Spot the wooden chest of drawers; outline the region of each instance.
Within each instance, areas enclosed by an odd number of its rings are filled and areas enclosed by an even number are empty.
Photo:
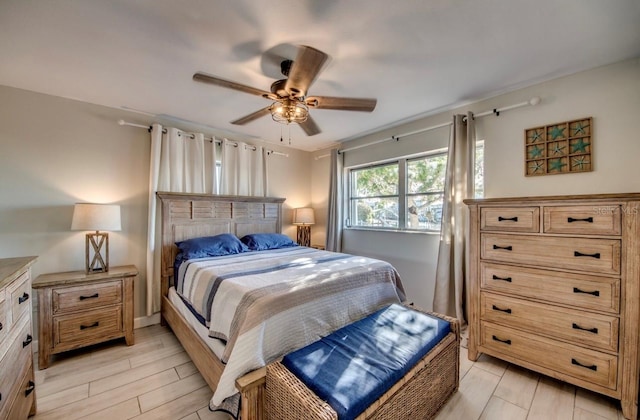
[[[0,259],[0,419],[25,419],[36,412],[35,395],[35,384],[33,378],[33,352],[31,344],[33,340],[31,317],[31,277],[30,268],[35,261],[35,257]]]
[[[640,362],[638,326],[640,322],[640,193],[598,195],[465,200],[470,212],[469,323],[469,359],[476,360],[480,353],[485,353],[620,400],[625,417],[637,419]]]
[[[32,285],[38,294],[39,342],[39,369],[46,369],[49,365],[50,355],[117,338],[124,337],[128,346],[133,344],[133,299],[134,281],[138,273],[135,266],[112,267],[109,272],[88,274],[83,271],[45,274],[38,277]]]

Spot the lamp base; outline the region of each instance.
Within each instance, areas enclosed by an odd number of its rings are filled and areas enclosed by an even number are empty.
[[[310,226],[297,226],[297,243],[302,246],[306,246],[309,247],[310,245]]]
[[[90,273],[107,272],[109,268],[109,244],[108,233],[103,233],[98,232],[94,233],[86,233],[86,272]],[[104,246],[105,256],[103,259],[102,250]],[[93,250],[93,255],[91,258],[91,250]]]

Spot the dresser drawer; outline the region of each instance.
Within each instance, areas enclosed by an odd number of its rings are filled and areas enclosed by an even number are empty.
[[[544,207],[544,233],[602,235],[621,235],[621,208],[619,205],[615,206],[592,206],[556,206]]]
[[[8,321],[7,312],[8,306],[6,303],[6,297],[5,299],[6,294],[5,289],[0,289],[0,348],[2,348],[2,344],[7,334],[10,327]]]
[[[7,288],[7,298],[9,301],[11,315],[11,322],[15,324],[23,314],[29,314],[31,307],[31,285],[29,272],[27,271],[21,275],[14,283]]]
[[[122,282],[118,280],[74,287],[60,287],[52,289],[53,309],[54,314],[77,311],[109,305],[119,304],[122,300]]]
[[[17,394],[14,399],[9,410],[7,419],[25,419],[29,416],[35,397],[35,384],[32,366],[30,361],[27,371],[25,371],[17,388]],[[4,418],[1,413],[0,418]]]
[[[612,316],[600,315],[517,299],[484,292],[481,295],[481,319],[487,321],[525,330],[539,334],[572,342],[578,345],[595,348],[606,351],[617,352],[618,346],[619,318]]]
[[[8,336],[13,339],[12,343],[4,357],[0,361],[0,393],[3,397],[0,401],[0,412],[7,411],[10,398],[21,379],[26,367],[31,364],[31,356],[32,348],[31,343],[33,339],[31,331],[30,320],[25,318],[18,326],[18,329]]]
[[[487,349],[555,371],[567,376],[590,382],[611,389],[616,389],[618,356],[590,350],[570,344],[563,343],[532,334],[486,322],[481,322],[480,344]]]
[[[563,304],[585,309],[604,311],[615,314],[619,314],[620,302],[620,278],[602,277],[519,267],[484,262],[480,264],[481,289],[502,292],[549,302]]]
[[[123,327],[122,316],[122,308],[119,304],[118,306],[108,307],[90,311],[54,317],[53,324],[53,343],[54,347],[72,348],[78,345],[84,345],[106,340],[110,337],[118,337],[122,336]]]
[[[481,258],[504,262],[547,267],[552,267],[606,274],[620,274],[620,240],[550,237],[510,235],[504,234],[482,233],[481,238]]]
[[[480,226],[481,230],[522,232],[530,232],[534,233],[539,232],[540,216],[540,207],[484,207],[480,209]]]

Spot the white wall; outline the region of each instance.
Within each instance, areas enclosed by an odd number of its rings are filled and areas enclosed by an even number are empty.
[[[146,307],[145,296],[148,181],[150,137],[145,129],[118,126],[116,122],[119,118],[148,124],[139,115],[76,101],[0,86],[0,258],[34,255],[39,257],[33,268],[34,276],[50,272],[85,270],[85,253],[84,232],[70,232],[73,204],[77,202],[100,202],[121,204],[123,231],[110,233],[110,265],[136,264],[141,273],[135,285],[135,317],[143,316]],[[295,227],[291,225],[291,208],[308,205],[311,201],[310,153],[268,144],[269,148],[288,153],[289,157],[269,156],[270,195],[287,198],[283,218],[284,232],[295,239]],[[255,144],[250,140],[237,138]]]
[[[454,113],[481,112],[529,100],[532,96],[540,96],[543,100],[538,106],[523,108],[476,119],[477,137],[485,140],[485,196],[490,197],[629,192],[640,192],[640,131],[636,128],[640,109],[640,59],[634,59],[546,82],[425,118],[344,143],[343,149],[450,121]],[[365,255],[390,261],[397,268],[407,291],[408,299],[427,309],[432,309],[434,282],[439,236],[434,234],[345,230],[343,245],[345,252]],[[524,177],[524,129],[584,117],[593,117],[593,154],[594,172],[532,177]],[[448,140],[448,129],[445,128],[345,153],[345,166],[407,155],[436,148]],[[326,158],[314,163],[312,181],[314,188],[328,177],[329,164]],[[319,188],[314,197],[314,202],[326,204],[326,197],[319,195]],[[318,151],[313,156],[325,155],[328,151]],[[317,231],[325,226],[316,226]]]

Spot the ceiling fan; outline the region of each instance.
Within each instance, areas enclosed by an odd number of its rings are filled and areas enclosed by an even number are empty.
[[[226,80],[202,72],[194,73],[193,80],[240,91],[259,96],[274,102],[270,105],[231,122],[236,125],[244,125],[261,117],[270,114],[275,121],[285,124],[298,123],[309,137],[322,132],[309,114],[309,108],[353,111],[372,112],[375,108],[377,100],[370,98],[360,98],[317,96],[307,96],[308,90],[317,77],[328,57],[325,53],[309,46],[300,46],[294,61],[286,59],[281,62],[281,72],[286,78],[274,82],[271,86],[269,92],[242,84]]]

